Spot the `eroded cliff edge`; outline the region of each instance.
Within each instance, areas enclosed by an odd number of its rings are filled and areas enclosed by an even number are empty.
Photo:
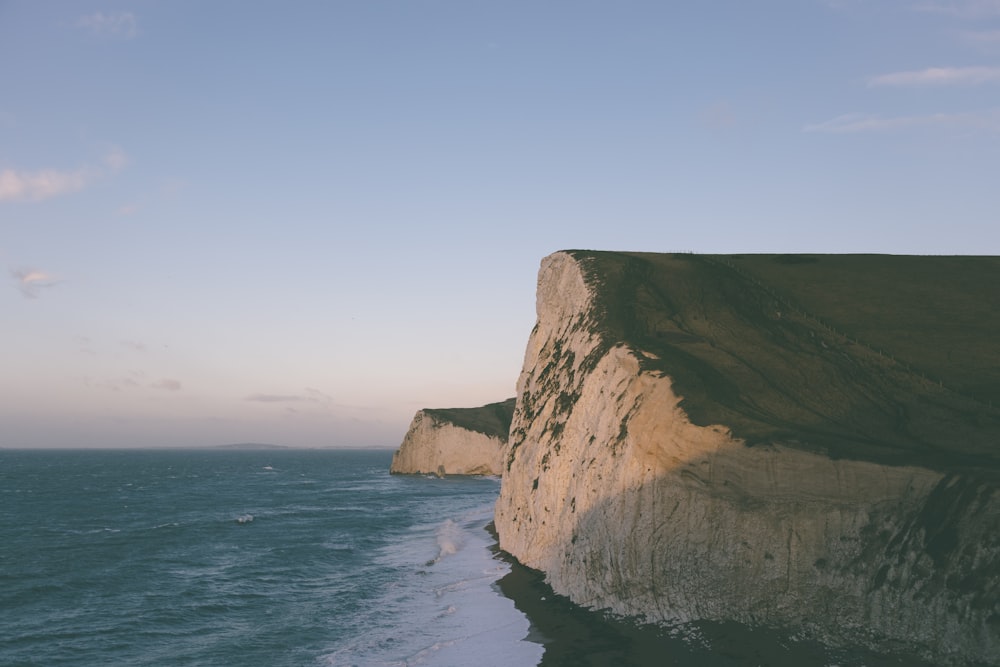
[[[1000,351],[994,343],[1000,263],[996,258],[794,257],[707,257],[571,251],[544,259],[538,281],[538,320],[525,354],[495,517],[501,547],[527,565],[542,570],[555,590],[584,605],[667,623],[704,619],[798,628],[831,644],[866,644],[877,649],[915,651],[940,663],[1000,662],[1000,411]]]
[[[394,454],[390,469],[390,473],[401,474],[428,473],[442,475],[449,474],[472,475],[500,475],[502,470],[502,457],[516,400],[512,399],[475,408],[423,409],[416,413],[400,447]]]

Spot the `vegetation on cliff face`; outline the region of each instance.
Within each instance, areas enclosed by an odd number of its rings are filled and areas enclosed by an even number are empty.
[[[595,301],[590,324],[608,347],[621,342],[643,352],[644,369],[670,376],[692,422],[701,425],[722,424],[750,445],[779,441],[841,457],[884,463],[920,465],[942,470],[975,470],[994,476],[1000,473],[1000,344],[1000,258],[861,255],[703,255],[569,251],[582,267]]]
[[[515,399],[511,398],[504,401],[485,405],[480,407],[464,408],[424,409],[424,413],[439,422],[447,423],[462,428],[506,441],[508,434],[515,406]]]

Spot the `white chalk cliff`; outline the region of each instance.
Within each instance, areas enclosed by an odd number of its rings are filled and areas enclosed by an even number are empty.
[[[500,475],[502,468],[502,453],[506,443],[513,403],[511,399],[505,402],[490,404],[479,408],[425,409],[416,413],[399,449],[394,454],[390,469],[394,474],[413,474]]]
[[[921,383],[877,354],[771,305],[759,307],[769,331],[758,344],[741,331],[733,335],[764,356],[775,339],[783,341],[770,366],[785,364],[788,377],[801,374],[803,389],[790,398],[775,395],[764,370],[748,368],[734,346],[720,357],[734,323],[711,311],[671,312],[657,324],[659,345],[642,345],[643,337],[616,330],[621,299],[638,302],[655,297],[661,311],[676,298],[648,285],[625,296],[619,289],[623,273],[649,271],[642,257],[606,260],[593,254],[562,251],[543,260],[538,280],[537,323],[528,343],[502,468],[503,482],[494,517],[501,547],[525,565],[544,571],[554,590],[583,605],[667,624],[705,619],[797,629],[831,644],[865,644],[883,650],[907,649],[943,664],[1000,663],[1000,489],[996,475],[932,465],[930,456],[905,459],[911,432],[928,433],[918,409],[930,413],[959,404],[936,385]],[[847,412],[888,416],[884,439],[874,415],[871,441],[849,431]],[[711,381],[729,392],[725,409],[692,419]],[[679,260],[673,269],[680,284],[699,271],[712,273],[729,290],[722,268]],[[856,390],[867,395],[840,400],[861,377],[879,384]],[[428,441],[422,421],[419,414],[406,438]],[[655,307],[629,319],[647,327]],[[737,294],[739,307],[758,298],[749,291]],[[837,438],[856,443],[846,453],[836,450]],[[974,425],[958,434],[969,441],[981,432]],[[716,358],[717,381],[702,360]],[[995,414],[983,407],[982,414],[995,429]],[[915,386],[911,404],[897,396]],[[748,378],[732,390],[726,378]],[[905,411],[908,427],[898,426]]]

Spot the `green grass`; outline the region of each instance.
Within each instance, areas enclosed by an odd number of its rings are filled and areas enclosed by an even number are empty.
[[[480,407],[468,408],[425,409],[424,412],[440,422],[449,423],[462,428],[487,435],[500,438],[506,441],[510,427],[516,399],[510,398],[505,401],[485,405]]]
[[[645,369],[670,375],[690,417],[697,425],[723,424],[751,446],[771,442],[788,443],[834,456],[897,464],[918,464],[946,470],[981,469],[1000,471],[1000,258],[861,255],[685,255],[570,251],[584,266],[587,279],[597,293],[593,326],[602,333],[608,346],[623,342],[659,357],[644,361]]]

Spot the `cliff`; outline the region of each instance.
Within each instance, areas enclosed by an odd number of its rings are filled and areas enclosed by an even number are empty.
[[[506,443],[514,405],[514,398],[476,408],[424,409],[416,413],[400,447],[394,454],[390,469],[391,473],[406,474],[417,473],[477,475],[499,475],[502,470],[502,450]]]
[[[581,604],[664,624],[706,619],[794,629],[829,643],[914,652],[940,663],[1000,662],[1000,409],[1000,347],[995,344],[1000,325],[1000,259],[872,256],[705,256],[569,251],[544,259],[538,280],[538,321],[526,348],[495,517],[501,547],[526,565],[544,571],[553,589]]]

